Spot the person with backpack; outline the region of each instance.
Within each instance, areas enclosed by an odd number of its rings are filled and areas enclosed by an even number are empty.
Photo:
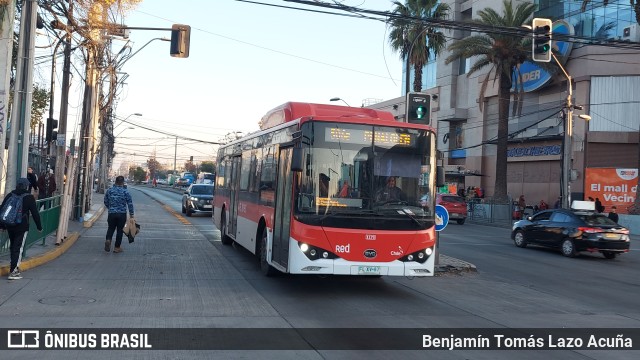
[[[29,182],[28,178],[21,178],[17,180],[16,189],[6,195],[0,207],[0,228],[7,230],[10,243],[10,272],[8,278],[10,280],[17,280],[22,278],[19,268],[25,242],[29,228],[29,214],[32,217],[36,224],[38,231],[42,232],[43,229],[35,198],[28,190]]]
[[[111,242],[114,233],[117,229],[115,246],[112,253],[119,253],[123,251],[121,245],[123,234],[123,229],[127,221],[127,207],[131,218],[134,218],[134,209],[131,196],[125,185],[123,176],[117,176],[115,180],[115,184],[105,192],[104,199],[104,204],[108,211],[108,216],[107,220],[108,224],[104,250],[110,253],[111,249]]]

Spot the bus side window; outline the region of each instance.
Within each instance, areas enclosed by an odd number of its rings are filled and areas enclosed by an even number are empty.
[[[262,168],[260,180],[260,202],[265,205],[269,205],[273,206],[275,197],[274,180],[275,182],[275,158],[273,154],[273,147],[268,147],[264,149],[265,153],[262,164]]]

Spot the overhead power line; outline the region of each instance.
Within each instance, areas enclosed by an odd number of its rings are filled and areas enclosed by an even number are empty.
[[[405,16],[392,12],[367,9],[345,5],[340,3],[331,3],[302,0],[283,0],[285,1],[310,6],[321,7],[336,10],[340,10],[351,13],[359,13],[372,15],[377,17],[367,17],[367,19],[377,20],[388,23],[392,20],[402,20],[414,22],[421,22],[439,28],[454,30],[465,30],[475,32],[524,37],[529,37],[532,33],[531,29],[509,27],[483,24],[476,21],[467,22],[439,19]],[[573,35],[553,34],[554,40],[559,41],[571,42],[586,45],[602,46],[638,50],[640,50],[640,43],[616,40],[598,41],[591,37]],[[259,2],[253,2],[251,3],[267,5]],[[236,0],[244,2],[246,0]]]

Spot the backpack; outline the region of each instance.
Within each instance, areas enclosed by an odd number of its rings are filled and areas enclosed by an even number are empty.
[[[29,193],[18,195],[11,193],[9,198],[4,204],[0,210],[0,224],[7,226],[15,226],[21,224],[23,219],[23,200],[26,195],[29,195]]]

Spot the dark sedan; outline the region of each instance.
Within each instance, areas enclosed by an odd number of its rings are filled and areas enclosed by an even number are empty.
[[[601,252],[606,259],[612,259],[621,253],[628,252],[630,247],[629,231],[605,216],[592,211],[559,209],[555,209],[540,212],[514,223],[511,236],[516,246],[523,248],[530,244],[559,249],[564,256],[573,257],[580,252]]]
[[[209,184],[193,184],[184,192],[182,200],[182,213],[184,213],[188,216],[192,216],[193,213],[205,213],[212,214],[213,206],[214,186]]]

